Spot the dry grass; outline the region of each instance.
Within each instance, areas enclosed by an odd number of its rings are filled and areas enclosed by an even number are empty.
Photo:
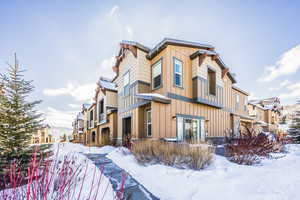
[[[133,146],[132,151],[137,161],[141,164],[155,164],[159,163],[180,168],[188,168],[197,170],[202,169],[212,163],[213,159],[213,155],[214,149],[206,145],[193,145],[177,143],[171,143],[160,141],[148,140],[140,141],[134,142]]]

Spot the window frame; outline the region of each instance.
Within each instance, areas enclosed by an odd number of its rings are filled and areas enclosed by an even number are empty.
[[[207,68],[207,73],[208,89],[208,94],[212,96],[217,96],[217,75],[216,70],[212,69],[209,65]],[[211,79],[210,74],[212,73],[214,76],[214,90],[212,93]]]
[[[124,72],[123,79],[123,92],[124,96],[129,96],[130,94],[130,70],[128,70],[125,74]],[[128,83],[125,85],[124,83],[125,77],[127,74],[128,76]],[[126,92],[127,91],[129,92]]]
[[[92,143],[95,143],[96,141],[96,132],[94,131],[92,131]]]
[[[174,70],[173,77],[173,83],[175,87],[182,88],[183,90],[183,61],[175,57],[173,57],[173,72]],[[177,72],[176,71],[176,61],[180,62],[181,64],[181,74]],[[181,77],[181,85],[177,85],[176,82],[176,75],[180,75]]]
[[[160,58],[160,59],[155,62],[155,63],[151,65],[151,89],[152,91],[155,90],[159,89],[163,87],[163,77],[162,79],[163,73],[163,58]],[[161,68],[160,72],[161,70],[160,77],[160,85],[154,88],[154,81],[153,72],[153,68],[158,64],[160,63]]]
[[[152,112],[150,108],[149,110],[146,110],[146,127],[147,137],[152,137]],[[148,125],[150,125],[151,127],[151,134],[149,134],[149,129]],[[149,119],[148,116],[148,113],[150,113],[150,120],[151,118],[150,123],[148,119]]]

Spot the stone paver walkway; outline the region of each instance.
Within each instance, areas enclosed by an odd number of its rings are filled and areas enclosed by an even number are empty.
[[[124,186],[124,195],[126,200],[158,200],[160,199],[156,197],[150,192],[141,184],[137,181],[129,174],[118,166],[110,159],[106,157],[106,154],[84,154],[86,155],[88,159],[92,160],[97,167],[101,169],[102,168],[104,169],[103,174],[107,177],[108,177],[113,187],[114,191],[120,191],[122,183],[122,176],[124,176],[124,172],[126,175],[126,180]]]

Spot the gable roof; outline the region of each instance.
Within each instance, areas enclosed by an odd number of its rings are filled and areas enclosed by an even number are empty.
[[[200,48],[208,50],[213,50],[214,48],[212,45],[199,43],[197,42],[193,42],[189,41],[181,40],[170,38],[165,38],[159,43],[148,53],[147,58],[150,59],[151,59],[161,52],[161,51],[169,45],[173,45],[182,46],[191,47]]]
[[[124,55],[124,51],[129,49],[131,51],[136,54],[136,48],[141,50],[147,53],[146,57],[148,58],[146,59],[151,59],[153,58],[169,45],[183,46],[187,47],[202,48],[191,55],[191,59],[194,59],[197,55],[204,54],[212,56],[216,56],[216,61],[222,68],[223,69],[228,69],[228,68],[217,53],[214,50],[214,46],[210,45],[211,44],[206,44],[195,42],[176,39],[170,38],[165,38],[160,42],[153,48],[152,49],[145,46],[137,42],[124,40],[120,43],[120,49],[117,57],[116,58],[116,62],[113,68],[114,68],[115,71],[118,67]],[[232,82],[235,83],[237,82],[234,76],[229,71],[226,73]],[[112,83],[118,76],[118,72],[116,75],[111,81]],[[129,48],[131,47],[135,47],[133,49]]]
[[[100,77],[98,83],[98,84],[100,87],[100,88],[112,91],[117,91],[117,89],[116,84],[111,81],[113,80],[104,77]]]
[[[246,95],[246,96],[250,96],[251,95],[247,92],[234,85],[233,84],[232,88]]]
[[[198,50],[191,55],[190,54],[190,59],[194,59],[199,56],[201,55],[214,56],[214,59],[216,62],[222,69],[223,70],[227,69],[226,73],[230,79],[233,83],[237,83],[237,82],[233,74],[229,72],[229,69],[225,64],[221,58],[216,51],[212,50],[214,49],[209,50],[203,49],[199,49],[201,50]]]

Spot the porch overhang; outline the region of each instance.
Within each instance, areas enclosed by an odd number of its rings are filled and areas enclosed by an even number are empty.
[[[169,104],[171,103],[171,99],[167,97],[160,94],[154,93],[139,93],[141,94],[136,94],[135,97],[140,99],[152,101],[161,103],[165,104]]]
[[[257,121],[253,124],[263,126],[267,126],[269,125],[265,122],[261,121]]]

